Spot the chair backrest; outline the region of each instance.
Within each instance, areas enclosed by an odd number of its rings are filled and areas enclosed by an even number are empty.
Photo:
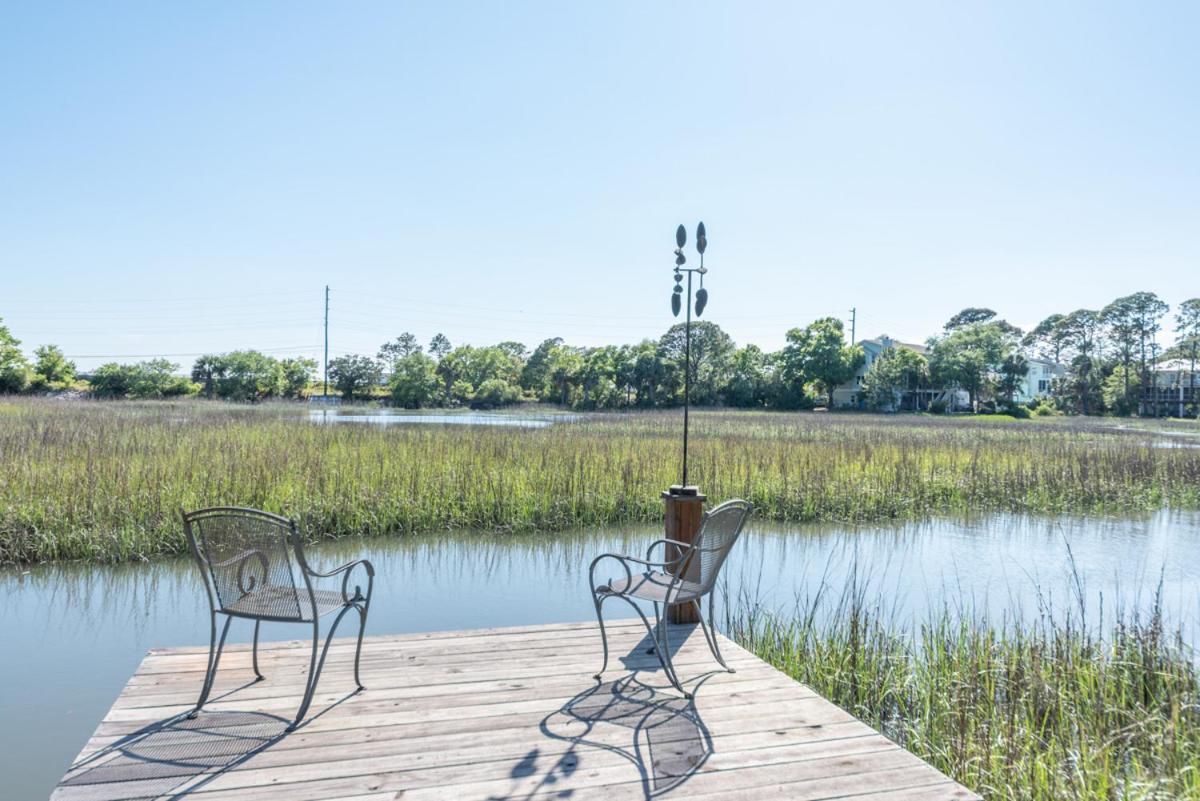
[[[289,620],[304,619],[304,606],[311,605],[310,592],[297,592],[293,560],[299,553],[299,538],[295,523],[289,519],[258,510],[229,507],[216,507],[183,514],[184,525],[190,548],[200,566],[213,609],[255,617]]]
[[[703,595],[712,590],[723,565],[752,511],[752,505],[747,501],[736,499],[725,502],[705,513],[689,559],[695,566],[689,571],[699,585],[698,594]]]

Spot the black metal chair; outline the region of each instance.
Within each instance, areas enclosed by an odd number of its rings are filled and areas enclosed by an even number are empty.
[[[602,610],[603,602],[611,598],[619,598],[630,604],[638,614],[654,644],[650,650],[656,653],[670,683],[687,698],[693,697],[681,685],[673,665],[665,614],[670,605],[691,603],[695,606],[706,641],[715,659],[725,670],[732,672],[721,655],[712,622],[714,603],[713,590],[721,569],[752,510],[752,505],[744,500],[730,500],[704,514],[699,531],[691,544],[669,539],[655,540],[647,549],[645,560],[612,553],[600,554],[591,564],[589,575],[596,613],[600,624],[604,654],[603,668],[594,676],[598,681],[607,667],[609,651]],[[615,559],[625,571],[623,576],[597,584],[595,568],[605,559]],[[656,621],[653,628],[634,599],[652,602]],[[650,561],[653,550],[661,545],[665,556],[674,555],[659,562]],[[701,601],[707,595],[709,602],[709,621],[705,621]]]
[[[190,548],[200,567],[211,609],[211,634],[208,667],[199,699],[188,718],[196,718],[210,695],[227,632],[234,618],[254,619],[253,666],[257,681],[264,678],[258,667],[259,629],[262,621],[303,623],[313,626],[313,644],[307,683],[301,706],[289,730],[299,725],[310,706],[333,635],[345,614],[354,608],[361,617],[354,666],[357,690],[365,689],[358,674],[362,643],[373,585],[374,569],[369,560],[356,560],[324,573],[312,569],[306,560],[296,522],[287,518],[254,509],[215,507],[183,514],[184,527]],[[332,612],[338,613],[328,633],[318,662],[320,618]],[[312,580],[333,578],[342,575],[341,590],[316,589]],[[366,595],[358,584],[349,592],[351,574],[361,565],[367,576]],[[227,616],[218,640],[217,616]]]

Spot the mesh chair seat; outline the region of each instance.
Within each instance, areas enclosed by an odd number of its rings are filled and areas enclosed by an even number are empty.
[[[658,571],[648,571],[641,574],[634,575],[630,578],[622,577],[611,580],[604,585],[596,588],[597,592],[635,597],[644,600],[667,604],[670,593],[669,603],[689,602],[703,594],[702,585],[684,580],[678,580],[672,575]]]
[[[224,607],[224,611],[237,615],[255,618],[279,618],[309,622],[313,621],[313,606],[307,590],[302,593],[291,587],[267,586],[247,594],[231,605]],[[317,618],[338,610],[348,605],[339,591],[321,590],[313,589],[311,598],[316,604]]]

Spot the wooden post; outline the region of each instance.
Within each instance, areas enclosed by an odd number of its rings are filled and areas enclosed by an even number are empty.
[[[665,504],[665,538],[691,544],[699,531],[706,496],[698,493],[687,495],[663,492],[662,497]],[[698,623],[699,619],[694,606],[690,604],[670,605],[668,612],[668,620],[672,623]],[[699,562],[694,559],[688,567],[684,579],[699,580]],[[678,555],[678,550],[667,546],[664,550],[668,559]]]

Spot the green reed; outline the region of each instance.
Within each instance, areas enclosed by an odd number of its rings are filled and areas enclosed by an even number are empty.
[[[1178,633],[1167,634],[1157,606],[1144,620],[1128,614],[1101,637],[1070,619],[1044,617],[1031,625],[996,625],[987,619],[946,610],[912,631],[897,625],[887,602],[868,604],[861,593],[849,592],[824,614],[811,603],[785,619],[760,613],[743,603],[730,622],[735,637],[758,656],[878,729],[909,750],[990,801],[1182,801],[1200,798],[1200,677],[1194,655]]]
[[[202,402],[69,402],[40,399],[0,399],[0,562],[32,562],[55,559],[125,560],[183,551],[179,509],[222,504],[255,506],[297,517],[310,537],[409,533],[450,529],[545,530],[661,519],[660,491],[679,480],[680,414],[669,412],[587,415],[543,429],[478,426],[323,426],[307,424],[302,406],[254,407]],[[760,516],[782,521],[867,521],[992,511],[1122,513],[1170,506],[1200,508],[1200,448],[1153,448],[1154,433],[1115,430],[1099,423],[1062,421],[1003,424],[921,417],[704,411],[694,414],[690,475],[713,499],[741,496],[755,502]]]

